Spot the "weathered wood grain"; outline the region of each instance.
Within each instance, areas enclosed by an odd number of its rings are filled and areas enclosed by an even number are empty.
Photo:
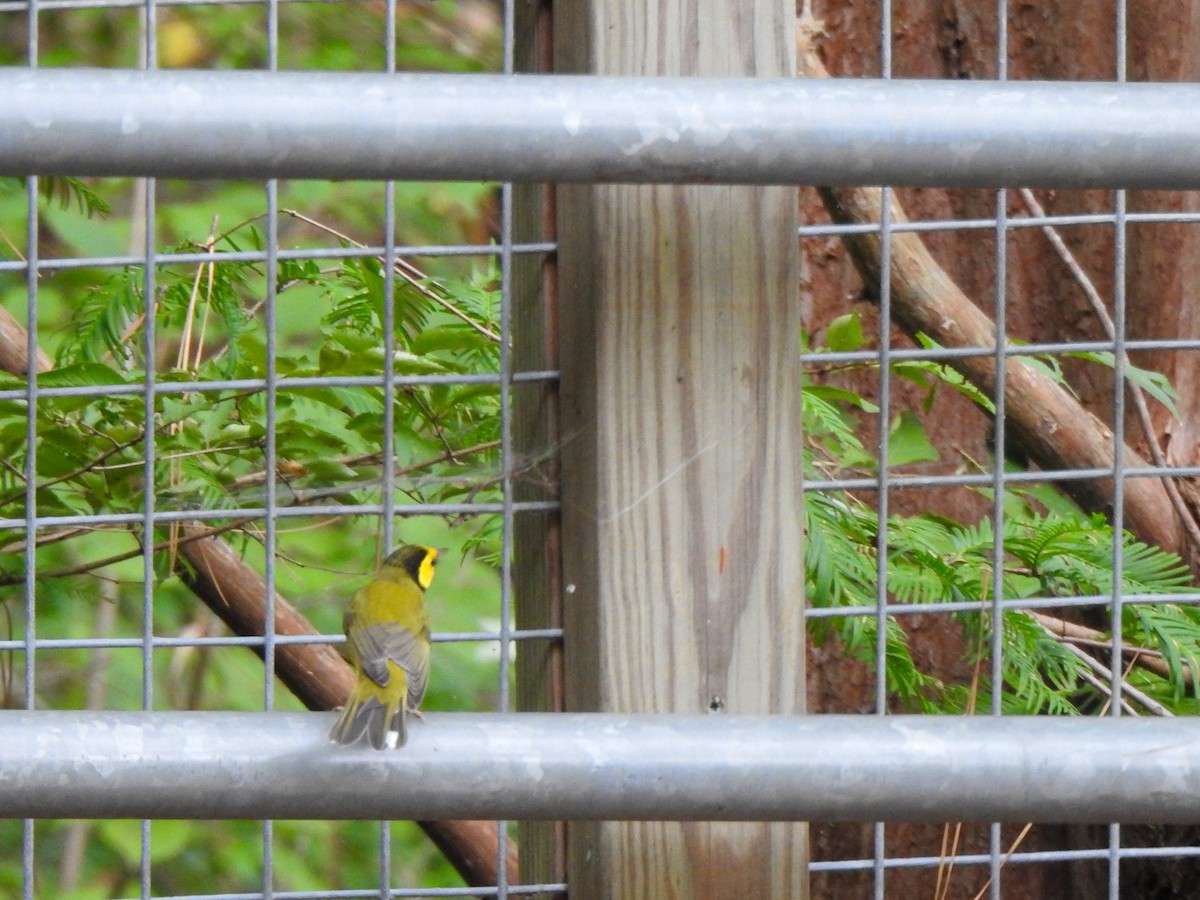
[[[563,530],[568,707],[629,712],[800,713],[805,708],[801,533],[796,198],[794,189],[715,186],[570,186],[559,189]],[[555,7],[558,69],[602,74],[790,77],[794,72],[794,12],[791,0],[594,0]],[[771,824],[572,823],[568,836],[572,897],[802,897],[805,892],[806,832],[803,826]]]

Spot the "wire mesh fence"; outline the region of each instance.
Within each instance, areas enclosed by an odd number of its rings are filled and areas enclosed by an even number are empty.
[[[514,391],[557,389],[554,356],[517,340],[514,277],[554,260],[554,237],[519,238],[513,219],[521,200],[512,184],[53,178],[6,179],[0,195],[0,298],[16,318],[0,324],[6,375],[0,383],[0,522],[7,559],[0,574],[9,626],[0,643],[6,705],[31,709],[288,711],[336,706],[340,612],[354,586],[399,542],[452,547],[430,594],[437,648],[430,708],[510,711],[518,705],[513,656],[561,653],[562,621],[517,627],[513,542],[524,521],[558,514],[555,456],[577,438],[544,433],[532,448],[515,436]],[[811,711],[1174,716],[1190,712],[1200,654],[1192,583],[1187,481],[1200,473],[1190,447],[1188,382],[1200,340],[1186,334],[1192,229],[1200,220],[1190,195],[969,190],[952,193],[853,188],[801,189],[800,280],[805,300],[804,471]],[[0,877],[21,896],[326,897],[563,895],[564,837],[544,834],[556,879],[517,885],[508,821],[491,824],[476,878],[457,877],[407,823],[32,820],[0,824],[13,858]],[[205,3],[52,0],[0,4],[4,64],[21,67],[190,68],[514,72],[519,39],[516,3]],[[1186,827],[815,825],[809,867],[814,896],[1151,896],[1157,885],[1188,879],[1200,844]],[[877,66],[856,68],[837,9],[801,9],[800,75],[980,75],[1006,81],[1031,27],[1003,1],[976,23],[942,22],[942,69],[931,73],[900,38],[929,25],[886,3],[862,5],[878,26]],[[1190,177],[1184,150],[1134,131],[1098,142],[1119,149],[1077,161],[1068,134],[1059,167],[1071,186],[1105,184],[1097,169],[1136,145],[1115,167],[1148,187]],[[900,147],[893,158],[926,185],[991,183],[967,162],[939,179],[923,148]],[[686,179],[692,145],[678,157],[622,159],[641,181]],[[1129,14],[1120,2],[1110,8],[1114,83],[1128,78]],[[925,85],[897,86],[898,134],[920,119]],[[874,137],[880,155],[897,143],[883,122],[850,109],[840,122]],[[1146,92],[1142,120],[1179,113],[1180,97]],[[551,162],[569,180],[588,180],[590,164],[566,151]],[[767,181],[787,154],[768,147],[748,181]],[[617,113],[631,100],[612,84],[591,98]],[[198,157],[208,139],[201,94],[192,101]],[[817,139],[831,168],[846,164],[846,145]],[[964,111],[976,95],[939,94]],[[562,704],[562,672],[546,694]],[[765,128],[805,130],[780,116]],[[681,103],[664,88],[666,115]]]
[[[917,192],[821,190],[809,199],[811,214],[830,223],[803,225],[814,297],[835,288],[821,258],[837,241],[848,244],[866,296],[878,307],[846,332],[843,307],[815,302],[829,311],[808,321],[823,352],[806,355],[815,383],[848,388],[879,411],[867,444],[879,471],[847,479],[846,447],[830,450],[827,424],[805,417],[817,442],[805,486],[852,505],[866,495],[872,508],[860,548],[875,562],[861,574],[872,584],[875,622],[858,621],[873,635],[875,681],[870,687],[842,688],[816,668],[826,706],[855,703],[878,714],[896,711],[898,693],[921,705],[926,696],[920,679],[935,673],[936,707],[989,713],[1078,712],[1111,717],[1187,713],[1145,682],[1136,653],[1155,644],[1147,632],[1129,626],[1143,611],[1172,609],[1185,619],[1198,598],[1183,569],[1145,594],[1137,585],[1145,573],[1122,530],[1191,559],[1188,540],[1137,520],[1139,502],[1126,493],[1156,477],[1194,478],[1190,451],[1162,441],[1154,423],[1189,414],[1155,393],[1128,354],[1176,377],[1190,366],[1188,330],[1153,320],[1144,307],[1149,278],[1142,264],[1129,262],[1158,242],[1189,241],[1190,199],[1184,194],[1036,194],[1028,189],[953,195],[935,202]],[[869,839],[817,828],[814,841],[828,857],[870,847],[862,860],[817,859],[811,866],[816,889],[879,896],[1149,896],[1188,879],[1197,835],[1188,828],[916,827],[877,823]],[[962,77],[1087,77],[1118,82],[1177,78],[1136,31],[1156,14],[1118,4],[1060,20],[1085,32],[1090,24],[1096,52],[1073,71],[1071,66],[1041,68],[1028,51],[1038,39],[1083,56],[1092,48],[1056,29],[1033,36],[1020,12],[1001,2],[984,25],[949,18],[941,23],[960,43],[942,64]],[[1069,528],[1075,512],[1034,499],[1047,485],[1102,514],[1112,530],[1093,534],[1106,572],[1100,581],[1062,583],[1021,550],[1041,526]],[[951,368],[952,394],[963,376],[992,418],[943,428],[926,419],[923,428],[905,420],[922,407],[953,417],[952,406],[920,396],[910,365]],[[1034,390],[1013,365],[1049,363],[1079,401],[1113,430],[1090,420],[1080,431],[1098,455],[1068,450],[1071,408],[1020,410]],[[916,23],[911,12],[879,8],[879,76],[925,68],[893,37]],[[844,584],[809,594],[815,635],[836,631],[852,646]],[[1029,646],[1017,634],[1032,621],[1031,639],[1054,634],[1056,643],[1032,654],[1041,667],[1031,683],[1017,671]],[[820,28],[801,38],[801,70],[818,78],[839,53],[815,57]],[[946,669],[947,618],[976,610],[949,656],[967,667]],[[1057,681],[1049,658],[1062,649],[1077,674],[1026,706],[1041,688]],[[954,300],[959,287],[986,316],[978,331]],[[1187,521],[1177,498],[1155,499],[1161,519]],[[946,544],[925,529],[934,518],[953,508]],[[1082,374],[1069,360],[1088,355],[1104,374]],[[944,567],[931,593],[917,585],[930,569]],[[973,544],[990,562],[980,570],[969,561]],[[966,581],[959,582],[952,569],[965,563]],[[1077,310],[1078,320],[1059,315],[1063,306]],[[1019,587],[1021,575],[1035,575],[1035,583]]]
[[[438,587],[457,599],[433,617],[442,679],[429,706],[510,709],[513,647],[556,640],[560,631],[515,629],[511,603],[512,528],[517,515],[555,509],[555,492],[545,484],[514,500],[513,481],[533,467],[513,456],[510,385],[553,381],[555,372],[515,372],[510,327],[512,261],[523,254],[543,260],[552,244],[520,245],[512,237],[510,188],[488,184],[438,184],[31,179],[4,184],[5,259],[0,264],[0,287],[12,312],[7,349],[26,361],[5,366],[6,468],[5,705],[36,709],[296,709],[334,706],[320,653],[341,643],[340,610],[353,590],[397,542],[448,546]],[[506,823],[484,829],[471,890],[409,823],[29,821],[5,824],[6,888],[21,896],[507,896],[555,889],[555,885],[516,887]],[[55,8],[25,3],[6,6],[0,26],[7,64],[22,66],[313,68],[393,73],[404,67],[512,72],[512,8],[491,3],[388,4],[194,4],[177,8],[109,3]],[[195,142],[205,140],[200,98],[195,98]]]

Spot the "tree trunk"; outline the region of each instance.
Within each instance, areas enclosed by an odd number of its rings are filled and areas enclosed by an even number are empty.
[[[1050,2],[1011,6],[1008,24],[1007,76],[1012,79],[1115,80],[1116,24],[1112,5]],[[997,78],[996,4],[990,0],[915,0],[893,5],[892,72],[896,77]],[[1185,292],[1200,276],[1200,232],[1192,225],[1154,223],[1129,226],[1127,265],[1127,333],[1130,338],[1195,336],[1200,308]],[[1106,335],[1070,271],[1040,229],[1010,230],[1007,242],[1007,335],[1025,341],[1104,340]],[[1129,4],[1128,79],[1134,80],[1194,81],[1200,73],[1200,12],[1192,6],[1155,1]],[[879,2],[817,3],[812,10],[824,28],[815,41],[833,77],[880,76]],[[861,296],[863,285],[840,239],[813,237],[801,242],[807,328],[820,338],[824,324],[847,311],[847,299]],[[1165,373],[1179,391],[1183,423],[1171,422],[1165,410],[1152,404],[1156,438],[1166,445],[1169,462],[1194,465],[1200,419],[1197,353],[1157,351],[1136,356],[1134,363]],[[992,317],[996,263],[993,231],[959,230],[922,235],[925,246],[958,287]],[[858,665],[838,658],[835,647],[810,650],[809,708],[823,712],[870,710],[874,678]],[[945,391],[924,423],[950,471],[965,454],[977,460],[987,459],[986,422],[979,410],[962,398]],[[993,218],[996,200],[993,191],[902,189],[895,194],[911,220]],[[1004,898],[1066,896],[1075,881],[1073,896],[1083,897],[1098,873],[1061,864],[1007,866],[1002,873]],[[1060,227],[1066,245],[1111,307],[1116,254],[1112,224]],[[936,616],[906,620],[916,655],[926,657],[949,681],[966,679],[957,626]],[[989,504],[968,491],[898,491],[892,498],[893,512],[937,511],[967,521],[990,511]],[[1196,874],[1187,861],[1157,860],[1150,865],[1123,863],[1122,898],[1173,895],[1149,893],[1170,883],[1195,884]],[[1087,409],[1111,426],[1112,372],[1099,366],[1067,361],[1067,376]],[[813,859],[871,857],[870,828],[813,825]],[[1116,195],[1106,191],[1042,191],[1037,198],[1049,214],[1112,213]],[[889,826],[887,856],[939,855],[943,829],[925,826]],[[813,897],[862,896],[870,892],[869,873],[815,875]],[[886,896],[930,896],[937,875],[930,869],[888,871]],[[1128,195],[1129,211],[1193,211],[1198,203],[1190,193],[1141,192]],[[1061,848],[1073,842],[1064,829],[1040,825],[1021,843],[1021,851]],[[952,896],[972,896],[987,876],[982,868],[955,869]],[[807,223],[829,220],[816,190],[802,190],[802,220]],[[899,382],[894,386],[893,409],[920,407],[919,392]],[[1126,425],[1129,443],[1147,457],[1149,445],[1131,411]],[[987,851],[986,828],[969,829],[959,851]],[[1030,214],[1019,192],[1009,191],[1006,205],[1010,217]],[[1147,829],[1124,829],[1125,841],[1154,843],[1158,837]],[[874,380],[859,374],[845,385],[870,396]],[[858,305],[871,329],[875,309]],[[908,346],[898,329],[892,332],[897,346]],[[1105,834],[1087,838],[1104,846]]]

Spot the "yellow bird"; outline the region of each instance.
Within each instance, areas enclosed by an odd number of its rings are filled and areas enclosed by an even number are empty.
[[[421,716],[417,709],[425,694],[430,666],[430,636],[424,593],[432,581],[440,551],[426,546],[406,545],[395,550],[384,561],[374,579],[355,593],[342,620],[348,643],[348,656],[357,673],[356,685],[329,736],[337,744],[353,744],[366,735],[374,749],[402,747],[406,742],[406,713]]]

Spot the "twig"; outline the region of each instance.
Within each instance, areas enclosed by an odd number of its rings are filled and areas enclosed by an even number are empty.
[[[1007,343],[1007,335],[997,334],[995,324],[936,261],[918,234],[890,232],[889,269],[883,270],[882,233],[873,231],[841,237],[868,290],[876,290],[885,280],[891,285],[891,312],[896,322],[911,336],[924,335],[943,347],[992,347]],[[1015,357],[1005,361],[1004,397],[1006,421],[1014,437],[1036,463],[1049,470],[1110,468],[1116,451],[1113,432],[1050,376]],[[1141,540],[1177,554],[1185,537],[1162,482],[1152,479],[1129,479],[1125,483],[1126,524]],[[833,222],[877,225],[883,220],[883,193],[879,189],[822,187],[817,190]],[[994,395],[998,389],[996,358],[992,355],[951,360],[950,365],[986,395]],[[1111,481],[1100,479],[1064,481],[1063,489],[1085,509],[1102,512],[1113,503]],[[803,29],[797,29],[797,46],[801,72],[810,77],[829,77]],[[892,195],[888,212],[894,225],[906,222],[908,217]],[[1133,448],[1125,447],[1126,463],[1132,468],[1150,465]]]
[[[451,442],[446,436],[445,431],[430,405],[411,386],[402,388],[414,405],[418,407],[425,416],[428,423],[433,429],[437,438],[441,443],[447,453],[452,452]]]
[[[424,283],[425,275],[409,263],[400,259],[396,259],[395,271],[416,290],[428,299],[436,303],[493,342],[499,343],[500,336],[464,313],[447,300],[428,288]],[[280,209],[280,213],[289,215],[315,227],[353,246],[362,248],[366,245],[333,228],[292,209]]]
[[[1107,698],[1105,705],[1106,710],[1113,699],[1111,685],[1112,671],[1072,644],[1063,644],[1064,648],[1073,655],[1080,659],[1092,671],[1084,670],[1080,672],[1080,677],[1091,685],[1099,692]],[[1139,715],[1130,703],[1122,696],[1119,701],[1123,710],[1134,716]]]
[[[207,244],[208,254],[212,259],[204,268],[207,274],[206,283],[206,299],[205,308],[195,354],[191,366],[193,371],[198,370],[201,364],[203,351],[206,342],[207,328],[213,306],[213,296],[215,280],[216,261],[215,240],[211,232]],[[214,215],[213,224],[214,230],[219,218]]]
[[[1111,639],[1104,632],[1076,623],[1034,611],[1026,611],[1026,615],[1030,616],[1046,630],[1060,641],[1111,649]],[[1170,678],[1173,674],[1161,651],[1139,646],[1127,646],[1124,649],[1125,654],[1132,657],[1131,662],[1164,678]],[[1189,679],[1193,677],[1190,664],[1181,660],[1182,677]]]
[[[140,546],[132,550],[117,554],[95,561],[39,574],[36,578],[43,580],[67,577],[83,574],[143,555],[144,549]],[[153,545],[152,552],[168,549],[173,546],[209,537],[214,537],[244,527],[247,523],[241,520],[198,532],[184,538],[166,540]],[[17,576],[0,576],[0,587],[10,586],[23,583],[26,575],[22,574]]]
[[[1059,640],[1063,647],[1082,661],[1094,672],[1103,677],[1107,682],[1096,677],[1090,672],[1081,673],[1082,677],[1103,693],[1111,698],[1112,694],[1111,690],[1113,671],[1072,643]],[[1149,712],[1162,717],[1174,717],[1174,713],[1157,701],[1122,680],[1121,684],[1122,696],[1120,700],[1122,707],[1134,715],[1139,715],[1124,698],[1126,694],[1143,705]],[[1039,620],[1038,625],[1048,634],[1057,639],[1058,635]]]
[[[452,463],[457,462],[462,458],[500,447],[500,440],[481,443],[457,450],[451,449],[438,455],[404,467],[393,468],[393,477],[402,477],[426,469],[443,462]],[[382,454],[377,453],[341,458],[338,463],[348,466],[382,464]],[[264,483],[266,479],[265,469],[260,471],[241,476],[233,481],[231,488],[236,489],[253,486]],[[372,479],[372,481],[357,484],[348,489],[353,489],[368,485],[380,479]]]
[[[200,450],[181,451],[162,455],[156,458],[161,462],[174,462],[187,458],[210,455],[220,453],[251,449],[257,447],[257,441],[248,441],[243,444],[235,444],[207,447]],[[144,465],[143,460],[132,460],[127,462],[115,463],[111,465],[102,465],[90,464],[88,471],[105,472],[137,467]]]
[[[944,826],[942,845],[938,863],[934,900],[946,900],[950,889],[955,860],[962,837],[962,822],[954,822],[952,831],[949,825]],[[976,661],[972,669],[972,674],[965,711],[968,716],[975,713],[982,674],[983,646],[983,635],[980,631],[976,654]],[[952,837],[947,847],[948,837],[952,833]],[[986,607],[986,597],[981,605]]]
[[[1115,340],[1115,326],[1096,287],[1054,226],[1044,225],[1041,230],[1083,291],[1094,313],[1101,324],[1109,340]],[[1166,468],[1168,463],[1157,441],[1143,389],[1138,385],[1126,378],[1142,430],[1153,461],[1158,468]],[[1164,476],[1162,481],[1175,512],[1196,549],[1200,549],[1200,528],[1189,511],[1173,478]],[[1047,214],[1030,189],[1024,188],[1019,192],[1025,204],[1035,217],[1045,218]],[[1123,362],[1127,365],[1131,364],[1127,354],[1123,353]]]
[[[1014,840],[1000,861],[998,869],[1002,869],[1009,861],[1033,827],[1033,823],[1026,823],[1020,832]],[[992,877],[990,874],[988,878],[972,900],[982,900],[992,881]]]
[[[95,527],[86,527],[62,528],[44,533],[35,539],[34,544],[39,548],[83,535],[106,530],[111,530],[100,526]],[[14,554],[23,553],[29,543],[25,540],[18,540],[0,547],[0,553]]]

